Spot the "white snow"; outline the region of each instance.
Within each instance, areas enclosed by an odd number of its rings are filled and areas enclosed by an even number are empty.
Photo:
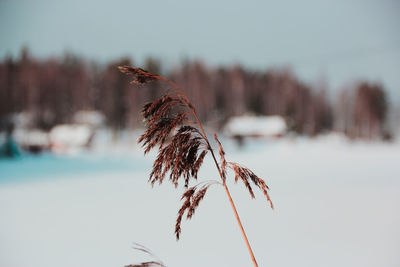
[[[18,162],[0,162],[0,266],[15,267],[51,267],[123,266],[151,259],[132,248],[132,241],[148,246],[168,267],[207,266],[252,266],[249,256],[223,189],[217,186],[211,188],[191,221],[183,220],[181,241],[176,242],[173,233],[176,215],[180,205],[179,199],[182,192],[167,183],[152,189],[146,182],[155,153],[143,158],[142,153],[134,152],[128,156],[133,169],[116,168],[105,171],[105,165],[115,165],[115,161],[106,158],[98,159],[98,170],[79,172],[80,165],[86,166],[87,157],[82,157],[74,172],[42,172],[41,177],[29,179],[34,171],[25,174],[28,179],[20,181],[12,168],[29,168],[23,158]],[[271,188],[271,195],[277,210],[271,211],[262,195],[258,192],[256,201],[251,199],[242,184],[229,184],[240,215],[260,266],[349,267],[400,267],[400,170],[399,166],[400,144],[352,143],[336,138],[322,137],[312,141],[305,139],[280,141],[271,143],[256,141],[247,142],[242,151],[231,145],[230,141],[224,140],[228,160],[242,163],[264,178]],[[208,159],[199,175],[205,180],[218,178],[212,162]],[[43,158],[42,166],[58,166],[54,161]]]

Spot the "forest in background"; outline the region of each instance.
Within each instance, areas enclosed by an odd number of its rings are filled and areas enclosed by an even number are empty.
[[[291,132],[303,135],[313,136],[332,131],[341,132],[352,138],[387,139],[391,137],[391,126],[388,120],[390,108],[385,89],[381,84],[368,81],[360,81],[341,91],[333,97],[328,96],[327,85],[323,83],[310,85],[302,81],[288,69],[282,68],[270,69],[266,71],[250,71],[239,65],[224,67],[210,67],[199,61],[185,61],[179,67],[164,69],[159,60],[148,58],[141,67],[149,71],[166,76],[186,91],[196,108],[201,120],[218,128],[222,126],[230,117],[246,114],[263,115],[281,115],[286,121]],[[70,54],[60,58],[36,59],[29,54],[28,50],[24,49],[18,58],[7,57],[0,61],[0,121],[5,121],[14,114],[25,112],[31,115],[30,127],[47,130],[58,124],[71,123],[76,112],[84,110],[101,112],[105,117],[105,124],[117,132],[127,128],[134,128],[141,125],[139,113],[143,103],[152,100],[163,92],[167,85],[156,83],[138,87],[129,83],[129,77],[119,72],[116,66],[123,65],[136,65],[129,57],[104,64],[98,64]]]

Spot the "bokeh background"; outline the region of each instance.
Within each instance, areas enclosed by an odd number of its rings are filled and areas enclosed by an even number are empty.
[[[182,189],[166,184],[152,189],[147,181],[156,152],[145,157],[141,148],[136,142],[144,127],[139,113],[143,104],[156,98],[167,88],[164,83],[152,83],[141,87],[129,84],[129,77],[118,72],[118,65],[132,65],[166,76],[186,90],[204,124],[218,133],[230,160],[239,162],[249,167],[269,184],[276,210],[270,211],[261,193],[252,201],[242,185],[228,182],[260,266],[400,266],[400,232],[400,169],[397,164],[400,157],[400,34],[400,2],[394,0],[338,1],[200,1],[98,1],[0,0],[0,214],[0,266],[122,266],[153,259],[132,247],[135,242],[147,246],[168,266],[250,266],[251,262],[222,187],[211,189],[192,221],[183,223],[183,238],[176,243],[173,232]],[[202,180],[220,179],[209,158],[199,174]]]

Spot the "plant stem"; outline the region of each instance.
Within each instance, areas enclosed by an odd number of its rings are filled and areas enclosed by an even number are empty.
[[[252,259],[253,263],[255,267],[258,267],[258,265],[251,247],[244,229],[237,211],[234,203],[231,197],[231,195],[226,184],[227,183],[224,183],[224,187],[226,192],[235,215],[236,219],[238,223],[244,239],[249,252]]]
[[[213,158],[215,164],[217,168],[227,195],[235,216],[243,237],[255,267],[258,267],[258,265],[253,252],[242,224],[235,205],[233,201],[225,180],[217,160],[216,159],[214,152],[210,144],[206,134],[194,108],[193,107],[189,107],[191,110],[196,120],[196,124],[199,126],[204,138],[208,146],[209,151],[210,151]],[[182,89],[174,83],[168,79],[161,76],[158,76],[160,79],[165,81],[171,85],[179,91],[180,91],[184,93]],[[186,95],[184,94],[185,98],[187,99]]]
[[[230,193],[225,181],[223,179],[223,185],[224,187],[230,203],[236,218],[238,224],[245,242],[248,250],[252,259],[253,263],[255,267],[258,267],[258,265],[253,252],[251,246],[249,242],[243,226],[242,224],[235,205],[233,201]],[[214,153],[212,149],[210,149],[211,153],[218,170],[222,180],[222,176],[223,177],[217,161],[215,157]]]
[[[218,163],[215,156],[213,149],[212,149],[208,139],[200,121],[195,111],[193,110],[192,110],[194,115],[207,143],[215,164],[217,168],[227,195],[232,208],[236,218],[238,224],[245,242],[255,267],[258,267],[258,265],[253,252],[242,224],[235,205],[232,198],[228,188],[226,184],[226,182],[223,178],[222,172]]]

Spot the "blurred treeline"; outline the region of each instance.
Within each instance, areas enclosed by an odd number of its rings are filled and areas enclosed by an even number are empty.
[[[289,69],[273,69],[266,71],[249,71],[238,65],[229,67],[210,68],[198,61],[189,61],[182,63],[180,67],[163,71],[159,61],[150,58],[140,67],[166,76],[185,89],[196,108],[202,120],[220,128],[229,117],[249,113],[257,115],[280,115],[286,118],[290,131],[311,136],[330,131],[340,131],[351,137],[380,138],[389,136],[387,121],[388,103],[384,88],[378,83],[360,82],[332,97],[327,95],[327,88],[323,82],[311,85],[299,80]],[[31,57],[25,49],[17,59],[9,57],[0,61],[0,120],[17,113],[25,112],[31,115],[31,127],[47,130],[57,124],[70,123],[75,112],[83,110],[96,110],[104,114],[107,126],[115,130],[138,127],[141,123],[139,113],[142,105],[162,93],[162,85],[157,83],[147,85],[141,89],[129,84],[129,78],[117,70],[117,65],[135,65],[129,58],[105,64],[97,64],[69,54],[61,58],[50,58],[42,61]]]

